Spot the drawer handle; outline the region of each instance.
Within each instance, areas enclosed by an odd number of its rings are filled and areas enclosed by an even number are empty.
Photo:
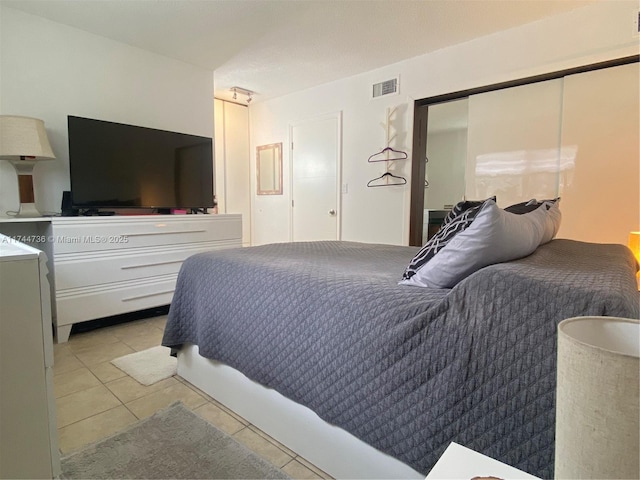
[[[130,269],[147,267],[165,265],[173,264],[177,263],[181,263],[184,261],[182,260],[176,260],[174,261],[169,261],[152,263],[133,265],[122,266],[121,269],[124,270]]]
[[[136,296],[124,298],[121,301],[125,302],[130,301],[137,300],[150,297],[156,296],[173,293],[174,292],[173,288],[172,290],[170,290],[158,292]]]
[[[167,231],[149,232],[145,232],[125,233],[121,235],[124,237],[144,236],[155,235],[181,234],[199,233],[203,233],[207,231],[203,229],[201,230],[175,231]]]

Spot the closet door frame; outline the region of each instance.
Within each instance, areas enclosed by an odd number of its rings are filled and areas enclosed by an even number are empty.
[[[469,89],[416,100],[414,104],[414,115],[412,155],[409,245],[416,246],[422,246],[424,198],[425,157],[426,153],[428,110],[429,106],[437,104],[465,98],[475,95],[555,79],[562,78],[566,76],[634,63],[639,63],[640,55],[634,55],[620,58],[548,73]]]

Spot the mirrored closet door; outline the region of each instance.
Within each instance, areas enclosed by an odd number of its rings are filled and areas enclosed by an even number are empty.
[[[462,92],[417,102],[415,114],[410,244],[421,245],[438,229],[438,222],[452,205],[464,198],[474,200],[496,196],[498,204],[503,207],[534,198],[543,199],[560,197],[563,220],[559,237],[601,243],[625,243],[629,232],[640,228],[639,183],[639,65],[637,56],[607,64],[554,74],[556,78],[537,78],[519,85],[486,87],[490,90]]]
[[[558,192],[557,175],[559,163],[562,100],[562,78],[482,94],[469,97],[469,111],[465,193],[468,199],[481,199],[496,196],[498,205],[504,207],[533,198],[542,199],[555,198]]]
[[[429,107],[429,114],[427,126],[427,138],[425,162],[424,192],[423,243],[438,230],[448,210],[465,196],[465,173],[467,158],[468,98],[440,103]]]

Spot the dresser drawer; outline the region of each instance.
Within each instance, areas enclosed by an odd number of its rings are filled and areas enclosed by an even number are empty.
[[[142,281],[138,280],[107,285],[68,290],[57,294],[57,326],[68,325],[94,319],[170,304],[175,290],[177,274],[155,277]]]
[[[56,218],[52,220],[52,233],[55,255],[71,253],[120,250],[125,249],[217,241],[222,242],[236,240],[241,236],[241,224],[234,215],[219,217],[207,215],[172,215],[168,216],[104,217],[88,217]]]
[[[118,282],[170,274],[177,274],[184,260],[194,254],[221,248],[220,244],[213,244],[207,242],[192,246],[190,245],[165,247],[157,247],[146,249],[133,249],[120,251],[93,253],[89,255],[83,254],[64,254],[57,257],[55,268],[55,283],[58,291],[74,288]]]
[[[57,316],[54,323],[57,342],[67,342],[73,324],[95,319],[171,304],[179,270],[184,260],[192,255],[211,250],[242,247],[242,216],[237,214],[217,215],[146,215],[99,217],[56,217],[51,219],[51,230],[46,232],[47,244],[53,245],[53,271]]]

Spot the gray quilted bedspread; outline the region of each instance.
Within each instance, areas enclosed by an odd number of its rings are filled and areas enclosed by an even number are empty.
[[[418,248],[343,242],[321,242],[278,244],[198,254],[187,259],[181,270],[162,344],[176,348],[185,343],[197,344],[201,355],[227,363],[251,378],[314,410],[319,416],[426,474],[452,440],[545,479],[553,477],[556,332],[558,322],[571,316],[600,315],[639,318],[639,309],[635,278],[635,261],[626,247],[554,240],[524,259],[483,268],[450,290],[433,290],[396,284]]]

